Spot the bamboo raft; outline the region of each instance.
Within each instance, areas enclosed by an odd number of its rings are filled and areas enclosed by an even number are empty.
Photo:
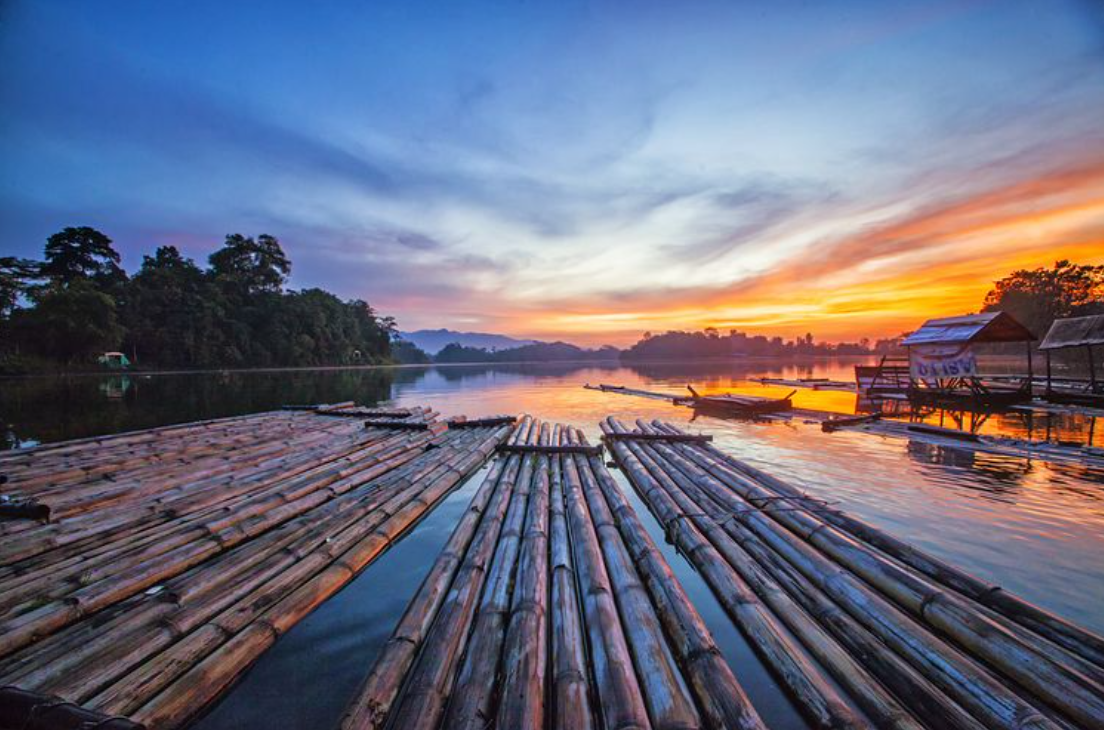
[[[600,457],[579,449],[587,444],[579,430],[524,418],[496,462],[366,678],[342,721],[343,730],[443,728],[465,730],[529,728],[560,730],[674,728],[762,728],[762,724],[702,620]]]
[[[1039,440],[1034,440],[992,435],[977,434],[961,430],[886,418],[873,418],[857,419],[838,418],[824,421],[821,427],[831,431],[852,430],[893,438],[902,438],[947,448],[980,452],[1016,458],[1033,459],[1058,464],[1066,464],[1099,468],[1104,467],[1104,449],[1095,446],[1062,444]]]
[[[837,381],[826,378],[800,378],[794,379],[767,377],[749,378],[753,382],[758,382],[764,385],[776,385],[817,390],[832,390],[856,392],[857,388],[854,382]]]
[[[813,725],[818,727],[955,728],[1104,728],[1104,638],[1073,625],[807,495],[795,487],[728,456],[706,442],[618,439],[607,441],[618,464],[679,549],[696,566],[725,609],[768,666],[772,668]],[[602,424],[603,433],[682,434],[664,422],[638,422],[635,432],[611,417]]]
[[[284,633],[363,570],[490,457],[511,431],[512,418],[443,422],[425,408],[411,408],[406,416],[358,410],[355,418],[332,417],[333,406],[263,413],[60,443],[0,454],[5,494],[49,508],[49,522],[25,518],[0,520],[0,719],[22,727],[10,714],[26,709],[22,723],[50,714],[54,727],[178,728],[208,705]]]

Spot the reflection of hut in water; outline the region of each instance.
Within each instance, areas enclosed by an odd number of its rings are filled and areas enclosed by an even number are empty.
[[[909,440],[907,450],[910,459],[920,464],[966,470],[972,474],[969,479],[955,479],[955,485],[992,495],[1008,495],[1020,490],[1025,474],[1031,469],[1029,461],[1000,455],[993,455],[967,448],[955,448],[914,438]]]
[[[1030,399],[1033,374],[1031,344],[1036,338],[1029,330],[1004,311],[979,314],[929,320],[903,341],[909,356],[909,400],[917,405],[938,405],[968,408],[993,409],[1010,406]],[[977,355],[980,348],[990,344],[1025,343],[1027,362],[1027,376],[997,378],[994,374],[986,374],[979,368]]]
[[[1058,319],[1052,324],[1039,349],[1046,354],[1046,399],[1052,402],[1104,407],[1104,378],[1098,378],[1096,372],[1097,368],[1093,348],[1104,344],[1104,314]],[[1055,353],[1077,351],[1083,351],[1087,366],[1087,378],[1068,377],[1054,378],[1052,359]]]

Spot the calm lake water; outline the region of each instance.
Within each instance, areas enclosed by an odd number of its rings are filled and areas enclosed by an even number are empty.
[[[714,433],[717,446],[944,558],[1100,633],[1104,626],[1104,471],[937,447],[919,442],[852,432],[822,433],[819,426],[798,418],[777,422],[738,422],[700,416],[689,427]],[[693,412],[659,401],[582,389],[583,383],[608,383],[676,393],[692,382],[701,391],[784,395],[791,389],[751,383],[749,377],[824,377],[852,381],[855,361],[761,362],[704,365],[588,366],[553,365],[433,367],[0,380],[0,445],[51,441],[269,409],[285,404],[355,400],[363,404],[430,405],[447,415],[531,414],[546,420],[571,423],[597,438],[602,417],[660,418],[686,426]],[[477,487],[481,474],[451,495],[400,543],[277,643],[222,702],[196,724],[203,728],[331,727],[364,675]],[[635,505],[712,630],[757,708],[772,727],[805,727],[795,711],[734,628],[690,564],[663,543],[662,530],[634,494]],[[987,419],[981,432],[1104,445],[1089,419],[1068,417],[1044,419],[1007,415]],[[847,392],[797,390],[794,406],[854,414],[857,396]]]

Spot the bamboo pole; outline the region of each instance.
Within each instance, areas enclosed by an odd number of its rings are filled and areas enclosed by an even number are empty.
[[[567,526],[561,457],[553,457],[551,461],[550,502],[549,510],[550,534],[551,601],[550,606],[552,722],[552,730],[592,730],[595,726],[590,700],[592,693],[590,685],[582,615],[576,590],[576,575]],[[556,425],[552,440],[558,444],[561,440],[561,427]]]
[[[434,728],[442,715],[455,677],[474,616],[476,603],[487,580],[500,535],[504,532],[507,515],[517,500],[516,487],[521,465],[521,457],[510,457],[504,468],[500,499],[474,540],[425,639],[417,660],[405,682],[403,694],[397,699],[386,719],[388,728],[418,727]],[[519,426],[519,442],[527,440],[534,427],[534,422],[526,417]]]
[[[615,526],[624,541],[624,547],[641,576],[681,664],[684,668],[709,726],[737,730],[752,730],[765,727],[719,650],[704,623],[644,528],[637,515],[600,460],[592,458],[588,464],[587,497],[593,514],[600,515],[599,519]]]
[[[496,726],[504,728],[539,728],[545,725],[545,693],[548,638],[547,619],[548,582],[549,460],[547,456],[537,455],[535,463],[510,612],[503,650],[504,664]],[[548,446],[551,434],[549,424],[542,423],[538,443]]]
[[[668,530],[668,534],[701,573],[727,612],[765,663],[780,679],[806,717],[819,728],[862,727],[862,723],[846,701],[819,672],[815,662],[767,609],[734,569],[710,543],[692,520],[687,520],[685,515],[700,513],[685,500],[680,504],[681,494],[669,475],[654,466],[646,453],[644,444],[625,441],[614,444],[614,453],[623,469]],[[726,546],[726,541],[718,540],[719,545]]]
[[[607,573],[629,650],[629,657],[636,671],[652,725],[657,728],[695,728],[701,726],[701,720],[693,699],[663,633],[660,621],[613,521],[608,505],[600,492],[589,463],[581,454],[571,458],[566,464],[568,508],[588,514]],[[568,442],[573,445],[586,443],[584,437],[575,429],[567,429]],[[581,500],[584,504],[574,505],[574,500]]]

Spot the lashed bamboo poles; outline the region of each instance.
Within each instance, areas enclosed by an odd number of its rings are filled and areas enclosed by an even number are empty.
[[[715,573],[716,566],[704,562],[699,553],[712,554],[687,525],[687,520],[705,536],[714,548],[833,676],[880,727],[913,726],[915,721],[903,714],[897,702],[878,685],[878,680],[905,702],[918,717],[924,717],[939,728],[978,728],[977,722],[900,659],[884,651],[880,641],[828,602],[805,581],[786,585],[777,574],[768,573],[752,559],[763,560],[754,542],[742,541],[726,532],[721,521],[710,516],[689,494],[696,494],[691,485],[685,493],[650,454],[641,449],[615,449],[615,454],[628,470],[636,487],[645,494],[652,507],[707,577],[714,576],[712,587],[723,596],[730,578]],[[624,432],[623,427],[611,418],[603,427]],[[785,587],[800,585],[801,591],[785,593],[779,589],[779,582]],[[833,638],[850,651],[855,658],[847,655]],[[798,602],[808,613],[793,602]]]
[[[645,729],[758,728],[762,725],[698,615],[598,457],[592,456],[580,431],[525,420],[511,441],[516,445],[541,445],[542,450],[500,452],[494,495],[485,483],[473,500],[473,506],[487,505],[477,527],[475,509],[465,516],[349,708],[342,729],[532,727]],[[453,551],[468,542],[462,558]]]
[[[933,683],[980,719],[993,726],[1045,725],[1049,723],[1014,691],[956,650],[944,644],[852,578],[818,553],[802,547],[804,542],[795,535],[770,529],[772,521],[764,513],[780,521],[795,513],[792,509],[784,511],[767,507],[761,511],[747,502],[729,501],[742,486],[712,477],[722,471],[701,454],[713,451],[701,446],[639,444],[633,447],[654,457],[659,470],[672,476],[677,488],[688,494],[698,493],[699,505],[691,509],[725,518],[725,529],[756,554],[765,569],[781,580],[788,578],[779,566],[787,564],[805,579],[799,582],[790,574],[786,584],[793,591],[809,580],[846,610],[868,630],[877,635]],[[825,621],[838,636],[847,628],[837,620]],[[806,606],[819,605],[806,592]],[[669,427],[661,430],[671,433],[677,432]]]
[[[495,542],[508,500],[513,478],[519,466],[520,459],[516,457],[508,460],[498,459],[480,487],[442,552],[428,573],[418,593],[410,604],[346,713],[342,725],[347,728],[365,727],[374,728],[382,726],[398,693],[402,678],[413,663],[416,653],[428,639],[452,634],[439,628],[436,636],[430,633],[433,620],[444,605],[454,612],[463,602],[456,593],[449,591],[450,584],[459,576],[474,575],[481,571],[480,555],[488,556]],[[510,440],[515,442],[526,437],[531,426],[527,418],[512,435]]]
[[[312,484],[304,493],[265,495],[255,509],[237,509],[225,517],[196,524],[184,524],[172,540],[172,532],[155,549],[156,557],[138,554],[139,561],[120,571],[110,570],[107,575],[90,574],[89,583],[72,592],[63,600],[58,599],[6,619],[0,623],[0,653],[11,651],[86,615],[99,610],[181,572],[296,515],[310,510],[370,477],[387,471],[413,458],[424,441],[419,437],[410,437],[401,451],[384,461],[369,465],[365,471],[342,476],[340,471]]]
[[[304,556],[317,546],[325,544],[327,550],[335,550],[347,534],[354,535],[378,522],[387,512],[381,508],[392,502],[411,499],[419,493],[418,481],[431,476],[432,462],[416,471],[408,468],[398,470],[377,483],[370,484],[309,514],[310,533],[288,545],[287,530],[281,528],[166,585],[169,602],[159,602],[124,614],[122,625],[107,624],[94,628],[92,641],[82,641],[81,635],[72,636],[77,646],[65,646],[66,637],[61,635],[61,658],[39,665],[38,673],[14,675],[8,678],[23,685],[66,692],[75,697],[79,691],[67,678],[85,683],[91,669],[93,675],[107,682],[106,667],[122,672],[127,665],[119,666],[109,658],[135,650],[129,645],[138,641],[138,651],[147,653],[191,628],[260,583],[267,595],[273,595],[271,581],[287,581],[287,567],[301,568]],[[266,550],[276,561],[247,577],[252,580],[240,581],[241,564],[250,564],[249,555],[256,546]],[[396,491],[382,489],[405,480],[412,485]],[[236,586],[225,586],[227,578],[235,580]],[[434,453],[435,457],[446,452],[443,448]],[[158,626],[151,629],[149,624],[155,620]],[[294,525],[290,537],[297,537]]]
[[[512,602],[503,651],[510,659],[503,668],[501,695],[497,720],[497,727],[543,727],[545,723],[545,696],[548,637],[547,625],[548,577],[550,466],[547,457],[539,456],[535,461],[533,480],[529,498]],[[551,432],[549,424],[543,423],[540,428],[538,443],[545,446],[550,443]]]
[[[656,613],[671,640],[672,652],[679,661],[700,703],[705,720],[712,727],[748,730],[762,727],[761,721],[701,619],[646,531],[635,512],[598,457],[591,457],[587,469],[582,470],[585,495],[596,525],[610,551],[622,551],[638,571],[656,608]],[[618,588],[618,597],[625,595],[624,589]]]
[[[1079,661],[1046,642],[1025,640],[1021,634],[963,597],[934,585],[873,549],[854,540],[805,510],[784,510],[774,506],[745,513],[733,524],[747,524],[755,534],[770,540],[778,540],[779,529],[801,538],[800,544],[812,546],[856,576],[860,577],[912,616],[1026,688],[1033,695],[1086,727],[1104,727],[1104,687],[1069,665],[1081,666]],[[711,478],[701,482],[729,509],[744,509],[758,498],[771,497],[770,493],[744,479],[724,482]],[[686,453],[709,465],[710,475],[731,474],[723,463],[690,448]],[[865,614],[866,606],[849,603],[852,614]],[[751,498],[751,502],[735,497],[737,492]],[[813,568],[812,573],[823,579],[823,574]]]
[[[387,702],[373,703],[371,697],[360,703],[372,705],[369,716],[354,712],[345,723],[345,728],[382,727],[385,720],[389,727],[435,727],[445,710],[445,704],[454,681],[484,583],[488,580],[494,558],[498,556],[497,545],[509,514],[518,512],[515,485],[520,473],[521,457],[510,457],[503,469],[499,493],[493,510],[489,510],[449,589],[447,597],[438,612],[419,652],[418,660],[405,682],[405,692],[392,712],[386,715],[373,711],[384,708]],[[389,684],[370,681],[373,692],[393,700],[398,691],[397,682],[404,680],[401,674],[391,672],[387,678]],[[519,427],[515,441],[524,442],[531,437],[534,427],[532,420],[524,419]],[[390,661],[385,653],[383,663]]]
[[[601,599],[608,599],[616,604],[621,629],[639,681],[650,720],[656,728],[687,728],[700,726],[700,717],[663,634],[659,619],[614,526],[605,499],[596,496],[588,501],[584,492],[597,490],[594,477],[582,455],[565,457],[564,469],[569,521],[577,552],[598,551],[589,560],[594,566],[585,594]],[[611,620],[611,627],[602,632],[601,639],[611,642],[607,645],[614,668],[619,667],[617,657],[624,653],[618,645],[617,620]],[[572,428],[568,433],[568,443],[574,445],[582,441]],[[604,601],[596,601],[597,607],[602,608]]]
[[[944,692],[986,724],[993,727],[1032,727],[1049,726],[1048,721],[1034,708],[974,661],[941,641],[829,561],[808,548],[782,540],[772,541],[762,541],[789,561],[808,561],[802,572],[806,579],[822,589],[843,607],[855,610],[853,616],[926,676]],[[723,490],[704,491],[701,485],[709,483],[708,476],[696,468],[674,449],[657,446],[650,451],[660,467],[673,477],[679,488],[696,499],[695,510],[715,514],[718,507],[710,495],[718,495],[723,499]],[[750,549],[756,547],[759,536],[738,519],[728,519],[722,523],[728,533]],[[769,571],[773,565],[767,561],[761,565]],[[746,516],[755,517],[755,510],[749,510]]]
[[[91,571],[101,564],[118,565],[120,559],[137,549],[153,550],[155,555],[166,551],[173,545],[167,538],[169,529],[182,529],[187,525],[212,527],[211,519],[229,513],[243,518],[242,506],[252,502],[254,512],[262,507],[266,495],[286,501],[294,491],[291,487],[313,475],[329,473],[346,477],[354,472],[353,465],[359,464],[364,468],[380,463],[392,447],[404,444],[401,439],[377,441],[366,441],[346,452],[342,451],[329,455],[320,465],[316,456],[313,461],[282,462],[279,468],[265,475],[263,480],[246,479],[232,485],[224,485],[220,492],[203,499],[190,499],[187,508],[178,505],[163,513],[153,513],[143,519],[137,515],[128,523],[132,528],[112,530],[110,542],[105,542],[103,531],[91,531],[89,538],[99,540],[92,545],[62,541],[59,549],[32,561],[24,561],[13,567],[19,578],[17,587],[8,586],[0,600],[0,607],[5,609],[16,604],[21,595],[32,593],[42,596],[43,583],[52,587],[54,594],[61,594],[76,587],[65,582],[77,575],[82,586],[92,579]],[[81,531],[89,531],[91,527],[81,527]],[[314,487],[326,486],[316,481]]]
[[[235,545],[230,544],[167,581],[155,594],[126,598],[112,582],[119,574],[105,568],[100,580],[110,583],[103,589],[122,600],[97,612],[95,625],[84,620],[20,651],[0,658],[0,675],[23,686],[53,692],[110,713],[143,714],[156,726],[173,727],[215,696],[277,636],[330,595],[379,554],[488,457],[509,431],[505,424],[469,427],[435,436],[433,432],[384,432],[349,421],[342,429],[358,435],[352,440],[380,446],[372,457],[341,458],[322,469],[307,469],[232,504],[245,515],[244,521],[225,522],[226,504],[200,515],[223,536],[245,536]],[[284,509],[314,492],[327,494],[302,511]],[[145,555],[144,541],[131,558]],[[260,493],[262,502],[250,501]]]
[[[352,578],[422,516],[427,509],[442,498],[463,479],[475,471],[491,453],[495,444],[505,435],[505,429],[500,429],[493,435],[484,437],[481,445],[460,455],[460,461],[450,465],[437,478],[425,485],[420,495],[390,514],[385,521],[343,553],[334,561],[258,617],[226,643],[133,713],[132,718],[153,728],[176,727],[223,691],[241,671],[282,634]]]
[[[729,614],[741,629],[767,665],[779,676],[805,715],[819,727],[861,727],[861,722],[848,704],[819,672],[816,663],[760,601],[733,565],[746,565],[741,559],[725,562],[720,551],[732,553],[731,543],[712,534],[713,545],[700,530],[710,534],[712,526],[702,519],[686,521],[688,515],[698,516],[701,512],[683,501],[658,470],[652,475],[646,467],[653,466],[640,444],[625,440],[614,441],[613,453],[626,473],[666,527],[670,536],[701,572]],[[626,432],[620,424],[602,424],[610,432]],[[817,635],[814,644],[823,640]]]
[[[844,512],[829,508],[821,508],[818,512],[822,519],[868,543],[933,579],[958,591],[1099,666],[1104,668],[1104,638],[1042,609],[990,583],[968,573],[912,546]],[[727,456],[724,463],[779,496],[802,498],[800,490],[750,465]],[[717,450],[716,455],[725,456]]]
[[[551,708],[551,727],[555,730],[590,730],[595,726],[585,645],[583,619],[576,589],[576,575],[566,519],[562,459],[552,459],[550,490],[550,612]],[[554,429],[553,437],[556,444],[561,441],[561,428],[558,424]]]

